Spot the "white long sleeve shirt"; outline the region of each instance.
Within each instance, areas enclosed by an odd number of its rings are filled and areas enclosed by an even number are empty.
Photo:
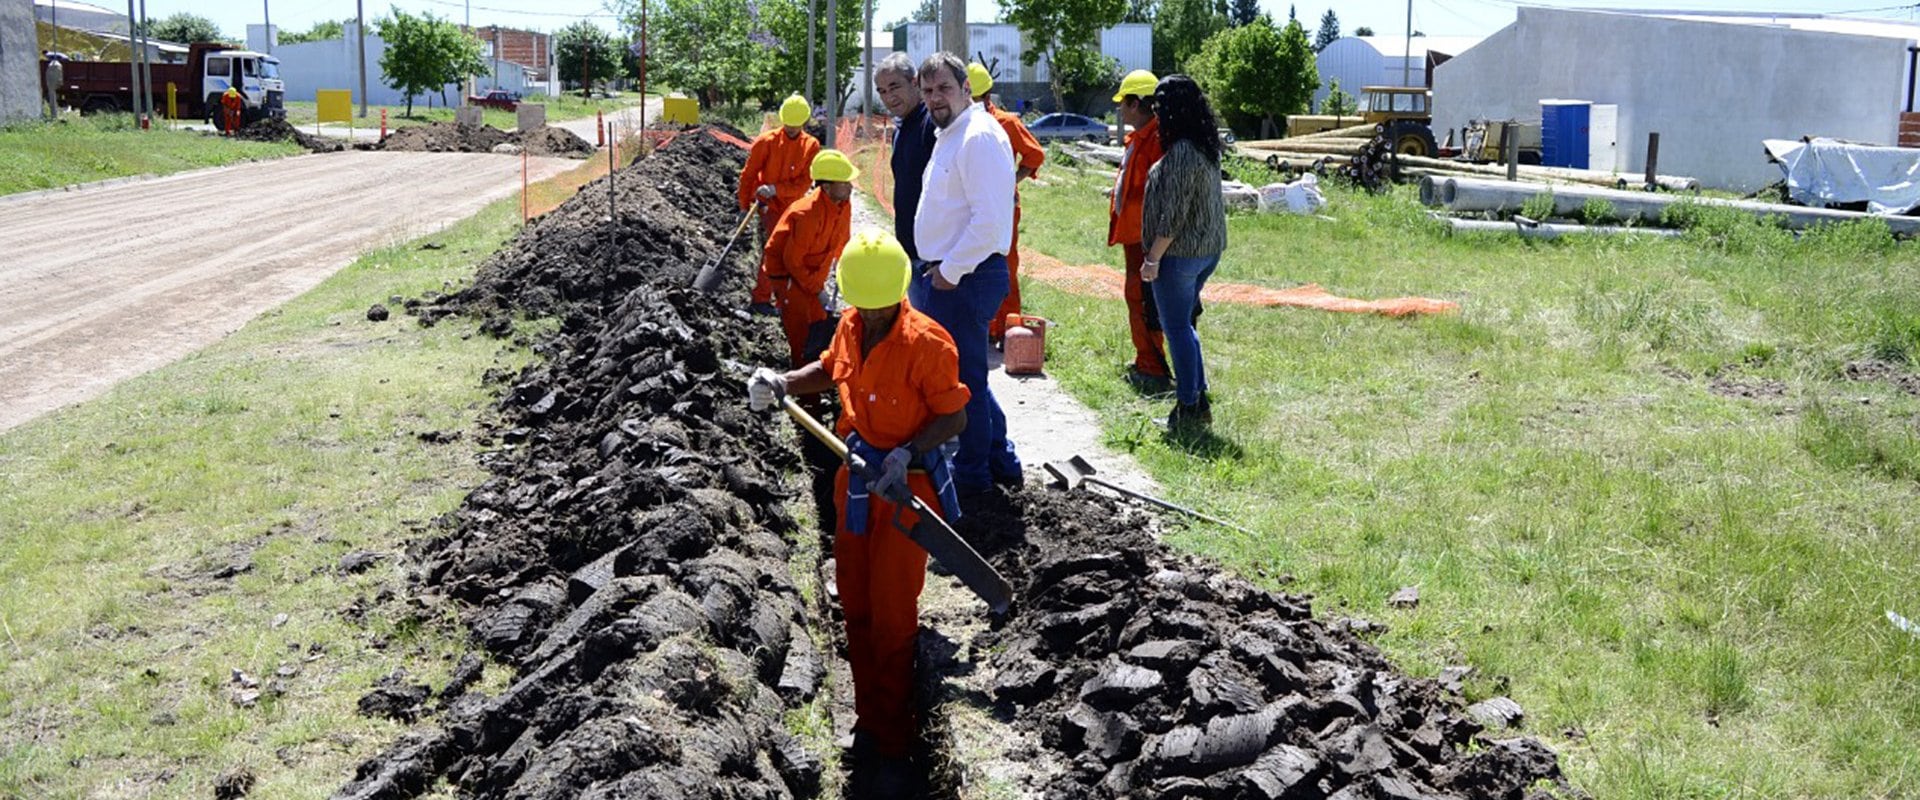
[[[1011,144],[1003,128],[980,103],[972,103],[947,126],[937,131],[914,221],[915,237],[921,260],[941,262],[939,270],[948,282],[957,284],[991,255],[1008,253],[1012,241],[1015,194],[1015,164]]]

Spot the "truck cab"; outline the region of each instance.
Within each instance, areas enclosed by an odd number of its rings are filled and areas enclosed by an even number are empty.
[[[220,98],[229,86],[237,86],[246,98],[245,122],[249,123],[264,118],[284,118],[284,84],[280,77],[278,59],[266,54],[252,51],[223,49],[208,51],[200,59],[190,59],[189,63],[201,62],[201,96],[205,98],[206,116],[215,123],[220,112]]]

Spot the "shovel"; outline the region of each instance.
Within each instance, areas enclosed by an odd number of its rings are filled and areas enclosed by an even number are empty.
[[[724,277],[721,267],[734,245],[748,226],[753,216],[760,209],[761,203],[757,202],[744,212],[739,222],[722,250],[704,263],[693,282],[692,286],[701,291],[711,293],[718,289]]]
[[[1253,531],[1220,518],[1155,497],[1119,486],[1095,476],[1097,471],[1092,464],[1078,454],[1066,460],[1049,462],[1045,466],[1046,471],[1069,491],[1077,490],[1085,484],[1096,485],[1127,497],[1138,499],[1169,510],[1181,513],[1224,527],[1254,536]]]

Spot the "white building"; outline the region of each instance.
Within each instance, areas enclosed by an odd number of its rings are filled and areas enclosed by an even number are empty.
[[[1331,43],[1317,55],[1316,61],[1321,87],[1314,95],[1313,108],[1320,109],[1336,79],[1345,92],[1357,98],[1364,86],[1430,86],[1427,77],[1429,58],[1444,60],[1465,51],[1481,41],[1480,37],[1442,37],[1366,36],[1362,37],[1344,37]]]
[[[344,36],[339,39],[276,46],[272,54],[281,61],[280,71],[285,84],[285,98],[289,101],[314,101],[319,89],[342,89],[351,91],[354,104],[359,102],[359,62],[356,51],[358,25],[349,21],[343,24]],[[379,65],[387,47],[383,39],[369,29],[365,37],[367,103],[374,105],[405,105],[408,99],[402,92],[387,85]],[[490,69],[497,65],[498,73],[477,75],[476,86],[481,89],[498,88],[524,93],[530,89],[526,68],[512,62],[488,60]],[[416,106],[441,105],[440,92],[416,96],[413,101]],[[454,106],[460,103],[462,87],[450,83],[445,89],[446,101]]]
[[[1044,56],[1029,68],[1020,57],[1029,48],[1020,30],[1012,24],[970,24],[967,52],[959,55],[969,61],[979,61],[993,68],[996,74],[996,94],[1008,98],[1037,99],[1042,106],[1051,106],[1049,66]],[[1125,23],[1109,27],[1100,33],[1100,52],[1117,60],[1121,74],[1136,69],[1152,69],[1152,33],[1150,24]],[[903,51],[917,64],[938,50],[939,26],[935,23],[909,23],[894,29],[892,51]]]
[[[1433,97],[1435,133],[1464,127],[1470,119],[1541,119],[1540,100],[1561,97],[1617,106],[1618,157],[1612,167],[1630,175],[1645,171],[1648,132],[1660,133],[1657,167],[1661,173],[1693,176],[1714,187],[1751,191],[1779,178],[1778,169],[1766,163],[1760,142],[1769,138],[1791,139],[1812,135],[1883,144],[1896,143],[1911,81],[1909,50],[1920,38],[1920,25],[1815,16],[1717,14],[1710,16],[1689,12],[1568,10],[1522,7],[1514,23],[1434,69]]]

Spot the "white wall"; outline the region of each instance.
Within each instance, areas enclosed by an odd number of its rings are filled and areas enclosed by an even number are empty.
[[[347,22],[343,39],[279,45],[273,55],[281,61],[281,70],[287,101],[314,101],[318,89],[345,89],[351,91],[355,104],[360,103],[355,23]],[[385,84],[378,64],[386,49],[385,41],[370,30],[366,35],[367,103],[374,105],[405,105],[405,95]],[[499,61],[498,84],[501,88],[524,93],[530,88],[524,68],[511,62]],[[445,89],[448,102],[459,105],[461,87],[451,84]],[[476,78],[476,86],[483,91],[496,85],[492,75],[482,74]],[[428,101],[428,95],[417,95],[414,99],[415,106],[424,107]],[[441,105],[438,92],[431,94],[434,106]],[[489,59],[489,67],[496,63]]]
[[[1753,190],[1780,178],[1777,168],[1765,163],[1761,140],[1815,135],[1891,144],[1896,139],[1906,83],[1906,39],[1802,31],[1759,25],[1691,21],[1629,14],[1522,7],[1516,22],[1434,70],[1435,135],[1477,118],[1539,120],[1541,98],[1575,98],[1619,105],[1618,130],[1624,172],[1643,172],[1648,131],[1660,132],[1659,172],[1697,177],[1710,187]]]
[[[39,71],[39,50],[31,0],[0,0],[0,123],[40,115],[42,111]]]
[[[963,56],[968,62],[983,56],[990,63],[997,58],[997,82],[1043,83],[1051,80],[1047,61],[1041,57],[1032,68],[1022,64],[1021,56],[1026,46],[1018,27],[1008,24],[970,24],[969,29],[970,46]],[[1144,24],[1119,24],[1103,30],[1100,35],[1101,52],[1118,60],[1122,74],[1133,69],[1150,69],[1152,65],[1152,45],[1151,26]],[[909,23],[906,27],[907,53],[916,65],[937,50],[938,25],[934,23]]]

